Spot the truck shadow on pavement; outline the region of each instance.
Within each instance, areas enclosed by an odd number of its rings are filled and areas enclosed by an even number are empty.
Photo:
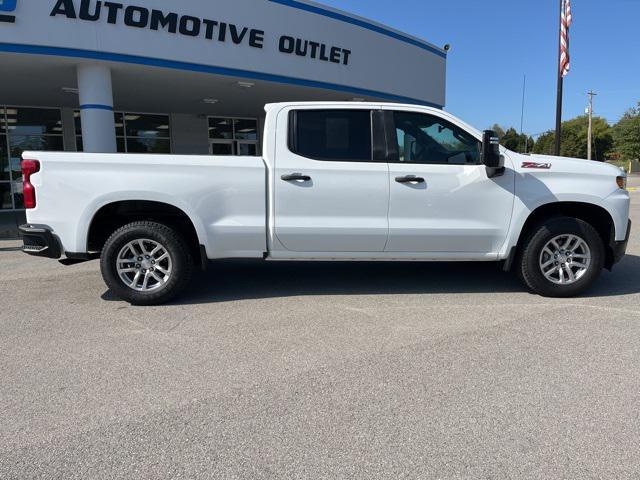
[[[438,294],[503,293],[523,293],[527,291],[513,272],[503,272],[499,263],[403,263],[349,262],[343,263],[231,261],[211,262],[208,271],[196,273],[189,290],[171,304],[182,305],[224,302],[237,300],[320,295]],[[629,255],[610,272],[604,271],[594,286],[582,297],[605,297],[640,293],[640,257]],[[102,297],[106,300],[116,300],[108,291]]]

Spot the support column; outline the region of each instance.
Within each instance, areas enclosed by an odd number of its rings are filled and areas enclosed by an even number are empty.
[[[98,64],[80,64],[77,68],[79,95],[82,129],[82,139],[85,152],[100,153],[115,153],[117,149],[113,109],[113,97],[110,67]]]

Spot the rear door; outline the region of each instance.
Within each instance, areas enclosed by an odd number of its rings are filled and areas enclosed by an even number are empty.
[[[389,192],[388,167],[384,159],[375,159],[372,138],[372,112],[370,108],[309,108],[284,110],[278,117],[274,180],[274,214],[275,236],[286,250],[294,252],[383,252],[388,236],[388,210]]]
[[[486,167],[480,163],[480,140],[469,132],[445,118],[418,111],[386,111],[388,129],[390,182],[389,239],[386,252],[458,253],[485,254],[499,251],[506,238],[511,219],[514,200],[514,171],[508,164],[502,175],[491,177]]]

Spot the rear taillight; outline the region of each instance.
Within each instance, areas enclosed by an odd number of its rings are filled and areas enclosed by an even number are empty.
[[[21,166],[23,175],[23,198],[25,209],[32,209],[36,207],[36,197],[35,188],[31,183],[31,175],[38,172],[40,169],[40,162],[37,160],[26,160],[26,159],[21,162]]]

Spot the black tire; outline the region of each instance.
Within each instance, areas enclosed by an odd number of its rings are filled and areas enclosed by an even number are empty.
[[[576,296],[581,294],[591,287],[602,271],[605,261],[605,250],[603,240],[593,226],[582,220],[570,217],[556,217],[543,222],[532,229],[524,240],[517,267],[519,276],[530,290],[542,296],[563,298]],[[540,266],[542,250],[553,239],[561,235],[576,235],[585,241],[589,248],[591,255],[591,262],[584,274],[573,283],[562,285],[554,282],[546,278]]]
[[[182,236],[172,228],[162,224],[149,221],[139,221],[123,226],[112,234],[106,242],[103,248],[100,261],[102,275],[105,282],[114,295],[134,305],[157,305],[165,303],[176,297],[190,284],[193,268],[193,261],[188,245]],[[123,248],[130,242],[142,239],[147,239],[161,244],[167,252],[171,261],[171,273],[166,283],[159,285],[156,289],[148,291],[139,291],[129,286],[121,279],[117,268],[118,256]]]

